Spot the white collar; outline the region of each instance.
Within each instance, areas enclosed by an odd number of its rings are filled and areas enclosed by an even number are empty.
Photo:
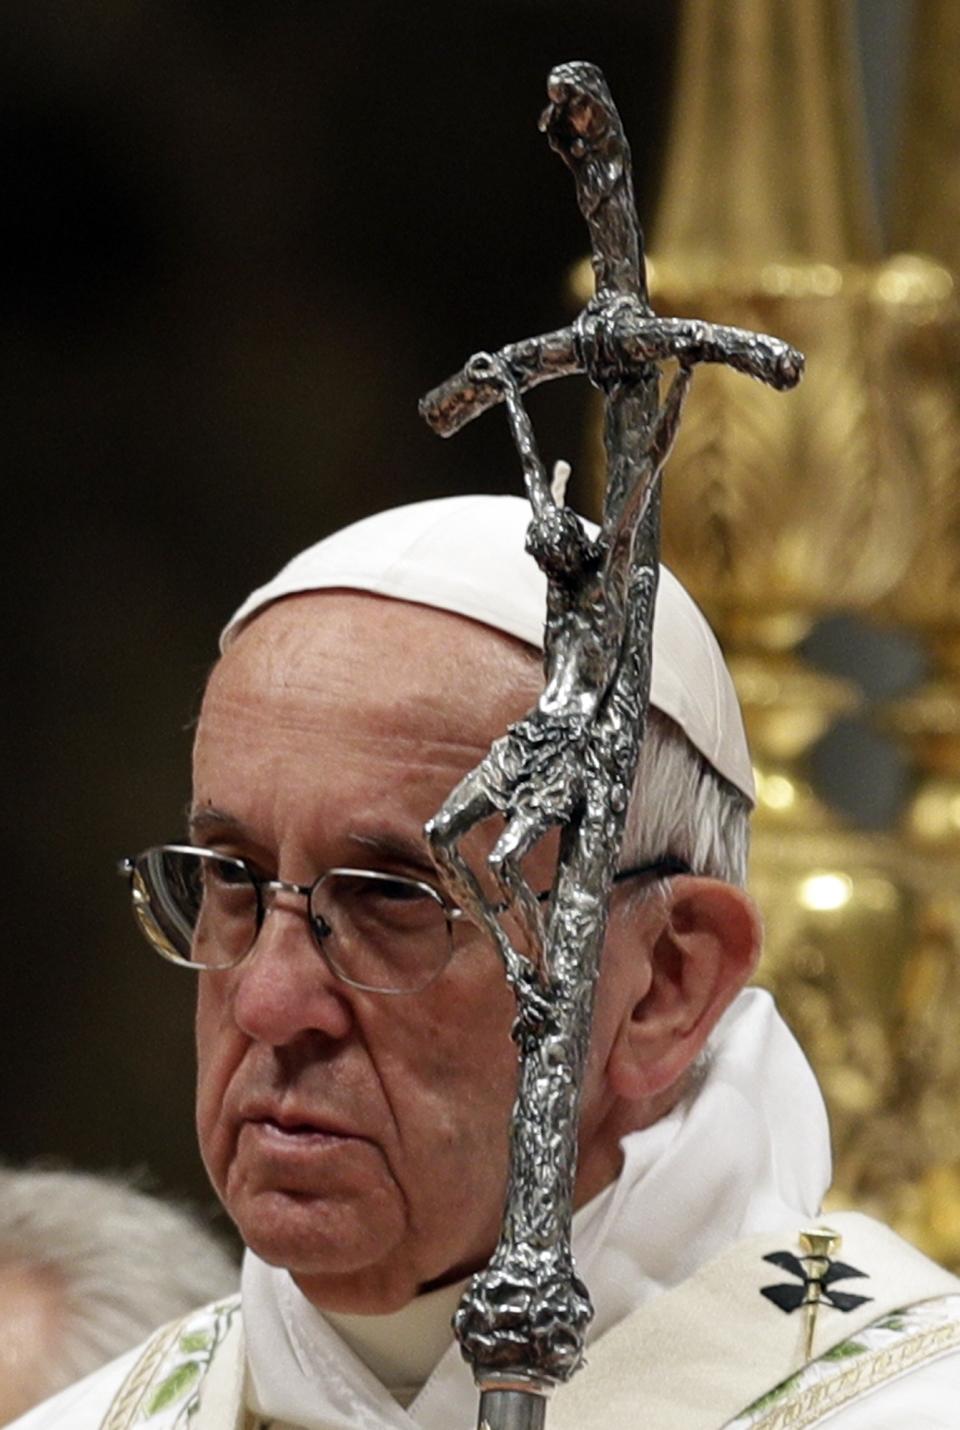
[[[597,1308],[591,1339],[666,1288],[675,1286],[739,1237],[816,1215],[830,1178],[829,1136],[823,1099],[808,1063],[766,993],[747,989],[734,1003],[713,1033],[699,1086],[661,1121],[623,1140],[624,1165],[619,1179],[578,1212],[574,1222],[574,1251]],[[452,1422],[471,1423],[477,1402],[471,1374],[452,1340],[406,1412],[322,1315],[299,1292],[286,1271],[269,1267],[248,1251],[244,1262],[242,1289],[252,1408],[261,1414],[311,1430],[448,1430]],[[437,1334],[436,1318],[450,1319],[450,1288],[419,1299],[385,1321],[393,1375],[420,1381],[424,1368],[404,1348],[404,1341]]]

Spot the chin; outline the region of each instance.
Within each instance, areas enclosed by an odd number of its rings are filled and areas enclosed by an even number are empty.
[[[359,1219],[348,1206],[305,1206],[303,1197],[277,1192],[258,1196],[258,1206],[239,1208],[234,1220],[246,1244],[263,1261],[288,1272],[302,1293],[318,1310],[352,1314],[388,1314],[404,1307],[420,1290],[401,1234],[383,1225],[371,1226],[367,1218]]]
[[[253,1195],[242,1194],[227,1201],[227,1209],[247,1246],[266,1263],[288,1270],[299,1282],[302,1277],[339,1279],[373,1274],[376,1267],[394,1258],[405,1230],[396,1215],[375,1217],[369,1203],[341,1202],[327,1198],[280,1190],[262,1190]]]

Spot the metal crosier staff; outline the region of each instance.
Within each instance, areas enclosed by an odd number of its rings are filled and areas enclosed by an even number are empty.
[[[804,364],[801,354],[775,338],[699,321],[659,318],[649,306],[626,137],[603,75],[593,65],[575,61],[552,70],[541,128],[574,175],[579,206],[589,227],[597,293],[569,327],[473,357],[462,371],[423,398],[419,410],[438,434],[449,435],[493,404],[504,400],[531,508],[526,545],[547,577],[543,694],[527,716],[513,725],[456,788],[426,828],[432,851],[450,894],[495,941],[518,1004],[513,1034],[519,1050],[519,1089],[512,1120],[507,1195],[500,1239],[487,1268],[472,1279],[456,1313],[455,1328],[480,1390],[480,1425],[493,1430],[533,1430],[543,1424],[546,1394],[578,1369],[592,1309],[587,1290],[576,1274],[570,1247],[579,1099],[608,903],[647,714],[658,567],[660,474],[674,440],[694,363],[722,362],[782,390],[797,384]],[[607,478],[601,527],[596,540],[550,488],[521,392],[545,380],[581,371],[604,393]],[[459,848],[466,833],[492,815],[502,815],[505,825],[487,860],[503,901],[491,903]],[[522,859],[554,825],[561,828],[560,849],[549,899],[543,907],[523,878]],[[680,365],[663,403],[659,400],[659,361],[673,357]],[[505,909],[523,937],[511,939],[502,924]]]

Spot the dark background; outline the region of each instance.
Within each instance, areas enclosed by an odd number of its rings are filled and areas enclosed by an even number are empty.
[[[633,141],[641,213],[650,203],[669,81],[674,14],[670,5],[632,3],[425,5],[292,3],[5,3],[0,20],[0,169],[4,217],[0,288],[8,593],[5,740],[15,801],[7,808],[2,986],[5,1047],[0,1152],[11,1161],[51,1154],[87,1167],[149,1167],[160,1189],[207,1195],[192,1132],[192,979],[153,958],[133,928],[115,858],[182,832],[192,718],[221,624],[241,598],[299,548],[345,521],[398,501],[469,490],[517,490],[518,472],[504,423],[493,418],[442,444],[417,418],[416,399],[473,351],[565,321],[564,272],[586,247],[569,177],[536,129],[547,70],[558,60],[588,56],[608,70]],[[584,391],[569,383],[534,402],[546,454],[578,456]]]
[[[569,177],[536,129],[547,70],[560,59],[591,58],[606,70],[632,140],[639,211],[650,214],[655,196],[679,4],[655,0],[526,0],[472,4],[328,4],[318,0],[74,0],[69,5],[7,0],[0,13],[0,304],[7,639],[4,741],[7,761],[1,994],[4,1019],[0,1155],[14,1161],[49,1156],[91,1168],[147,1167],[160,1190],[207,1196],[192,1131],[192,980],[152,957],[134,932],[116,857],[182,833],[191,722],[221,624],[241,598],[297,550],[347,520],[396,502],[467,490],[517,490],[519,473],[502,418],[491,415],[445,445],[418,421],[416,399],[477,349],[555,326],[569,315],[564,274],[586,247]],[[538,394],[531,403],[545,457],[579,457],[586,385],[566,383]],[[890,6],[874,5],[866,58],[876,50]]]

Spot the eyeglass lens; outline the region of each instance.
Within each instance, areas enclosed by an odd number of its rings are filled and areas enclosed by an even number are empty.
[[[309,902],[309,919],[322,952],[335,973],[354,986],[389,992],[415,991],[429,983],[450,959],[451,927],[441,898],[428,885],[399,876],[391,877],[371,871],[332,870],[312,887]],[[253,875],[242,862],[210,851],[168,845],[145,852],[133,861],[132,890],[134,909],[142,930],[155,949],[169,960],[202,968],[229,968],[242,960],[255,942],[264,913],[265,896]]]

